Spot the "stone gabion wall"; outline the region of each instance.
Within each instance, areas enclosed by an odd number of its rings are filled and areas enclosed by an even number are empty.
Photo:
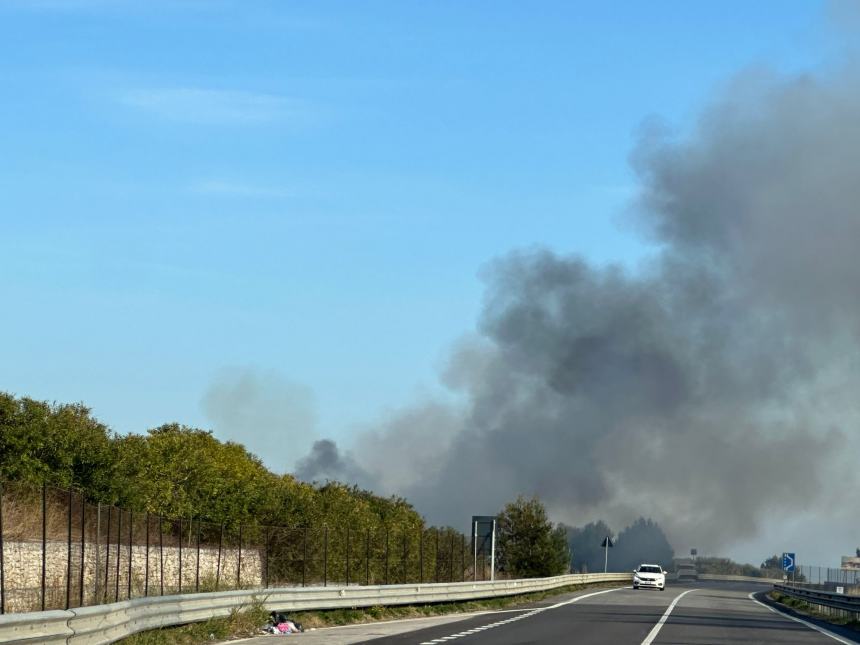
[[[145,545],[88,545],[84,546],[83,571],[83,605],[90,605],[132,597],[160,595],[163,589],[165,594],[178,592],[180,588],[180,549],[176,546],[149,545],[148,553]],[[199,555],[199,571],[196,545],[181,548],[181,590],[191,592],[198,588],[202,591],[221,589],[260,587],[263,583],[263,557],[258,549],[250,548],[241,550],[241,580],[238,580],[239,550],[234,547],[222,549],[220,556],[217,548],[201,547]],[[41,610],[42,542],[24,541],[6,541],[3,547],[4,594],[7,612]],[[48,541],[45,550],[46,609],[65,608],[68,590],[70,607],[80,606],[81,597],[81,544],[71,544],[71,566],[70,568],[68,542]],[[131,560],[129,579],[129,556]]]

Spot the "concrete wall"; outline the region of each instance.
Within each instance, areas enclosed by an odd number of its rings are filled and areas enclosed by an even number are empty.
[[[4,564],[6,607],[7,612],[33,611],[41,608],[42,542],[12,541],[4,543]],[[84,546],[84,604],[94,604],[105,596],[113,600],[117,591],[117,559],[119,555],[119,599],[128,598],[129,564],[129,545],[97,545]],[[161,570],[163,565],[165,594],[179,591],[180,550],[176,545],[159,549],[158,544],[149,546],[148,561],[149,595],[159,595],[161,591]],[[65,607],[68,554],[68,543],[49,541],[45,552],[46,576],[46,609]],[[263,558],[257,549],[243,550],[240,587],[260,587],[263,583]],[[133,545],[131,549],[131,596],[136,597],[144,595],[147,569],[147,549],[145,545]],[[213,590],[219,569],[218,548],[200,548],[200,588]],[[221,549],[219,588],[236,588],[239,553],[238,548]],[[197,576],[197,551],[194,545],[182,549],[182,590],[194,590]],[[80,598],[81,547],[73,542],[71,552],[71,606],[78,606]]]

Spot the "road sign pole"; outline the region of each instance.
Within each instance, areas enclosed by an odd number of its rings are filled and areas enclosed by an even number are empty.
[[[608,563],[608,542],[605,542],[604,548],[605,552],[605,558],[604,573],[607,573]]]
[[[495,580],[494,579],[495,557],[495,538],[496,522],[494,518],[492,525],[491,550],[491,581]]]
[[[473,581],[477,581],[477,530],[478,522],[475,520],[473,530],[473,548],[474,552],[473,557]]]

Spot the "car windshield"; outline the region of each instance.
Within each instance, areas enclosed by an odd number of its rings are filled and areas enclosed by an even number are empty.
[[[654,566],[648,566],[642,565],[644,566],[640,566],[639,571],[641,573],[662,573],[660,567]]]

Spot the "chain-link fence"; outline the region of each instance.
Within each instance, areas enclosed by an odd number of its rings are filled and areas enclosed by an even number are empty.
[[[786,582],[806,588],[832,592],[839,592],[848,595],[860,595],[860,569],[835,568],[811,565],[797,565],[794,572],[784,574]]]
[[[15,483],[0,483],[0,613],[69,608],[113,602],[132,598],[194,592],[287,586],[425,583],[490,579],[486,554],[476,552],[470,540],[452,529],[387,527],[315,526],[306,527],[215,524],[192,518],[171,518],[88,502],[80,492],[47,486],[37,487]]]

